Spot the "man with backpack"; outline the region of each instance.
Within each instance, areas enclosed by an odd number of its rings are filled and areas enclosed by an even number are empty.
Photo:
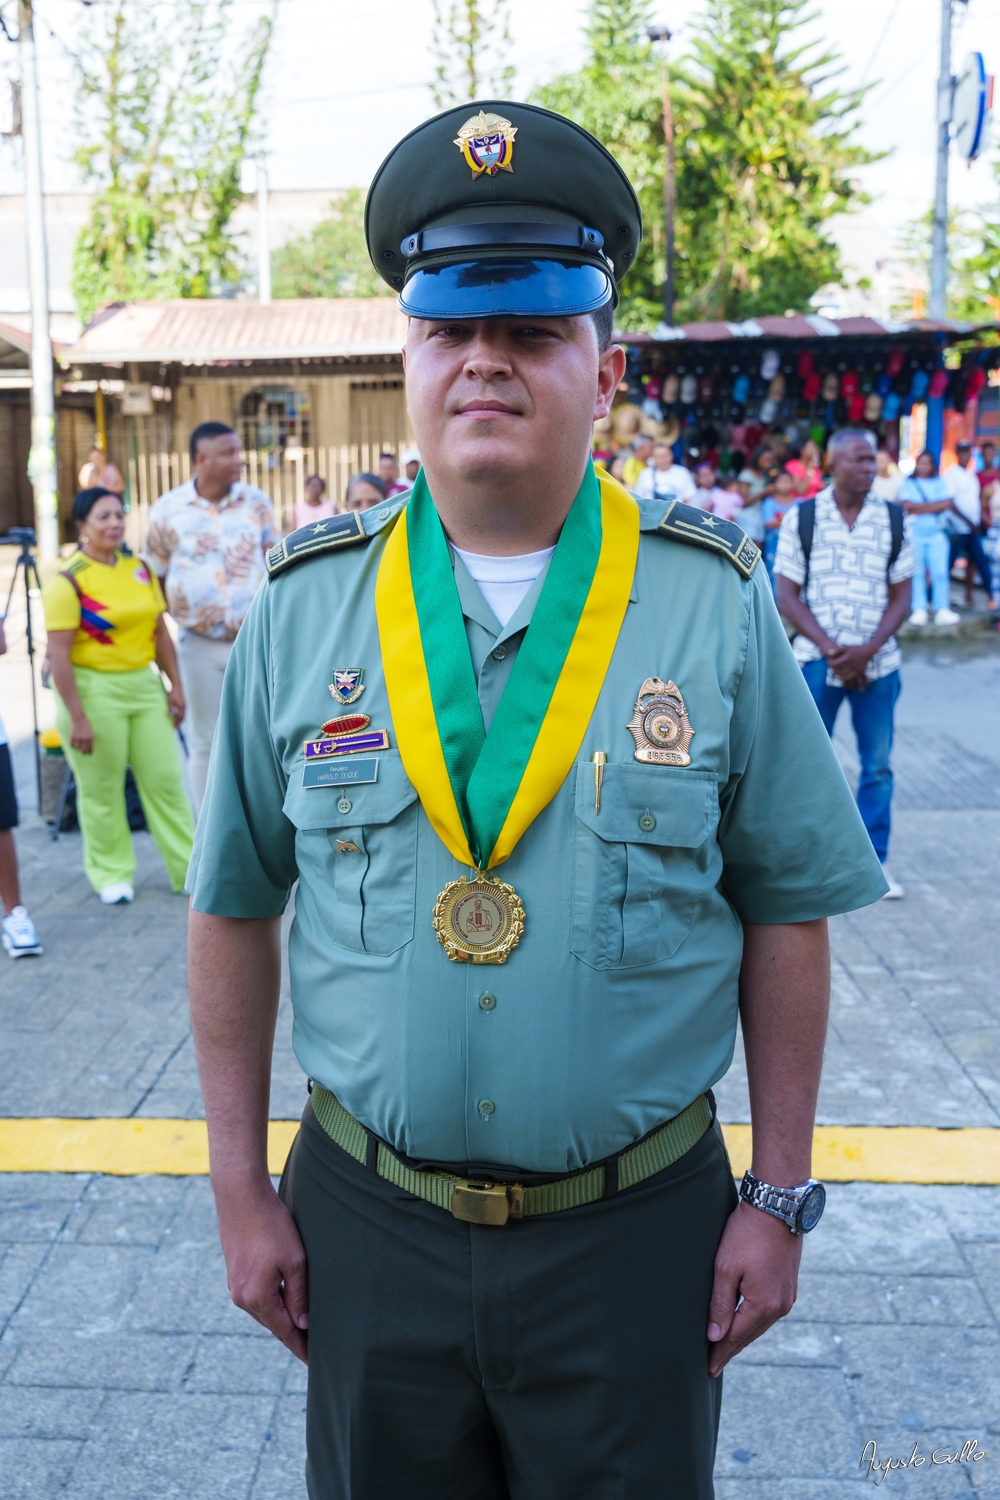
[[[827,447],[828,470],[832,483],[810,500],[803,500],[789,510],[781,527],[775,563],[778,608],[796,632],[792,647],[830,736],[844,696],[849,699],[861,766],[856,803],[879,859],[885,865],[889,840],[892,786],[890,759],[901,655],[894,633],[908,616],[915,556],[905,534],[901,507],[871,494],[876,472],[875,445],[868,430],[844,429],[834,434]],[[889,884],[888,899],[902,898],[904,889],[884,871]]]

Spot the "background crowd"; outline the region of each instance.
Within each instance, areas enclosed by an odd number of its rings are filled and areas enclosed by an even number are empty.
[[[124,481],[98,447],[88,456],[73,510],[79,546],[43,589],[48,648],[45,673],[56,694],[58,734],[74,785],[86,875],[102,903],[132,902],[135,859],[124,795],[125,769],[131,767],[146,820],[176,891],[182,891],[198,811],[204,797],[225,669],[233,642],[265,573],[265,554],[279,537],[269,496],[243,481],[239,435],[223,423],[208,422],[190,437],[191,477],[153,505],[141,557],[133,557],[124,543]],[[949,591],[956,572],[971,604],[977,580],[993,610],[1000,599],[1000,476],[995,445],[958,443],[956,461],[939,474],[933,453],[921,452],[909,476],[862,430],[834,435],[823,452],[811,437],[799,448],[772,434],[733,471],[721,474],[709,457],[682,462],[676,446],[640,433],[613,455],[595,446],[595,461],[642,499],[685,502],[739,525],[760,549],[807,681],[830,733],[841,701],[850,700],[862,767],[859,804],[880,858],[886,861],[891,793],[890,753],[899,656],[893,632],[906,617],[916,626],[956,624]],[[4,906],[2,945],[12,957],[41,952],[41,943],[21,901],[13,836],[17,813],[7,750],[0,731],[0,893]],[[343,508],[360,511],[407,492],[419,470],[420,454],[413,448],[380,455],[378,472],[357,472],[347,485]],[[312,475],[294,512],[295,528],[320,523],[336,513],[321,476]],[[822,579],[812,576],[797,507],[803,501],[832,561]],[[897,537],[887,515],[900,509]],[[891,895],[903,894],[890,876]]]

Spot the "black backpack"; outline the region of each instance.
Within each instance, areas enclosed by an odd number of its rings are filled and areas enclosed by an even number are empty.
[[[809,578],[810,555],[815,525],[815,497],[798,502],[798,532],[805,560],[805,578],[801,587],[801,598],[806,602]],[[897,503],[886,501],[891,531],[891,545],[886,568],[886,580],[888,584],[891,571],[900,554],[904,535],[904,512]]]

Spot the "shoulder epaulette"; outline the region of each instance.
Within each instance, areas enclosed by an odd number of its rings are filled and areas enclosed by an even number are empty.
[[[656,529],[661,534],[673,540],[713,551],[725,557],[744,579],[750,579],[760,559],[760,552],[756,545],[736,523],[728,521],[690,505],[674,500],[669,504]]]
[[[67,563],[65,568],[60,571],[64,574],[74,574],[82,570],[87,566],[88,560],[84,554],[77,552],[71,556]]]
[[[280,541],[265,554],[265,561],[268,577],[272,579],[297,563],[311,557],[368,541],[370,536],[362,523],[360,513],[351,511],[322,520],[294,531]]]

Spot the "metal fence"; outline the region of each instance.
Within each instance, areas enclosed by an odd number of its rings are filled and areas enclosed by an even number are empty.
[[[360,470],[378,470],[378,457],[383,445],[376,441],[329,447],[287,448],[282,452],[252,449],[243,451],[243,479],[268,494],[272,501],[278,526],[283,533],[293,529],[293,509],[296,503],[303,500],[305,480],[316,472],[326,481],[327,490],[339,510],[342,506],[349,477]],[[145,539],[149,509],[163,494],[190,478],[191,467],[188,452],[138,453],[129,458],[125,467],[129,507],[126,519],[126,540],[133,551],[139,552]]]

